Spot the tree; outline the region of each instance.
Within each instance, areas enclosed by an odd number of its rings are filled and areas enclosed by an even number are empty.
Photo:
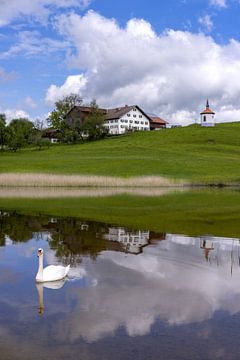
[[[34,131],[34,126],[32,122],[25,118],[20,118],[18,119],[13,119],[10,123],[7,128],[7,143],[8,147],[14,151],[16,151],[20,148],[25,146],[30,143],[31,143],[31,138]]]
[[[5,144],[6,138],[6,115],[2,113],[1,115],[0,113],[0,145],[2,151],[3,149]]]
[[[80,106],[82,103],[82,98],[77,94],[73,93],[56,102],[55,105],[55,109],[52,111],[47,120],[49,124],[49,125],[53,127],[61,132],[63,137],[66,131],[69,130],[69,125],[66,121],[65,117],[68,112],[75,106]]]
[[[95,140],[100,138],[106,136],[107,132],[107,128],[104,125],[105,116],[104,112],[100,110],[97,104],[95,99],[90,103],[89,107],[90,106],[91,110],[84,124],[83,125],[83,130],[87,135],[89,140]]]

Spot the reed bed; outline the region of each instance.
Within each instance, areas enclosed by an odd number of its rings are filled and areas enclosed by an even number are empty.
[[[124,188],[129,187],[137,188],[142,187],[149,187],[153,188],[160,187],[172,187],[189,185],[186,181],[182,181],[170,179],[159,176],[148,176],[125,178],[120,177],[102,176],[75,175],[71,175],[26,173],[0,173],[0,187],[93,187],[116,188],[120,187]]]
[[[108,197],[118,195],[132,195],[152,197],[156,196],[160,196],[181,191],[187,191],[187,188],[176,188],[172,187],[164,188],[135,188],[137,189],[131,188],[81,188],[83,189],[75,188],[42,188],[38,187],[37,189],[32,187],[10,188],[5,187],[5,188],[0,189],[0,198],[52,198],[67,198],[100,197]]]

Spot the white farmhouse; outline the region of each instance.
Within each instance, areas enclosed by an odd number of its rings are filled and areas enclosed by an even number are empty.
[[[200,113],[201,117],[201,126],[211,127],[215,126],[215,118],[214,120],[215,113],[210,109],[208,100],[207,99],[206,108]]]
[[[107,109],[106,115],[105,126],[108,128],[109,134],[115,135],[124,133],[127,131],[150,131],[150,123],[151,119],[147,114],[136,105],[130,106],[126,105],[123,107],[112,109]]]

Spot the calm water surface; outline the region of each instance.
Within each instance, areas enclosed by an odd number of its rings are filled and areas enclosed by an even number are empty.
[[[156,233],[145,230],[120,228],[113,225],[70,219],[60,219],[45,217],[30,217],[1,211],[0,219],[0,359],[60,359],[107,359],[240,359],[240,244],[239,239],[205,236],[197,238],[174,234]],[[45,264],[71,264],[69,278],[61,282],[36,286],[35,280],[38,264],[36,251],[39,246],[45,249]]]

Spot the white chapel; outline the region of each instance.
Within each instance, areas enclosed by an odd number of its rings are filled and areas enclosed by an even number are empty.
[[[215,126],[215,112],[212,111],[209,106],[209,102],[207,99],[206,108],[200,113],[201,117],[201,126],[206,126],[211,127]]]

